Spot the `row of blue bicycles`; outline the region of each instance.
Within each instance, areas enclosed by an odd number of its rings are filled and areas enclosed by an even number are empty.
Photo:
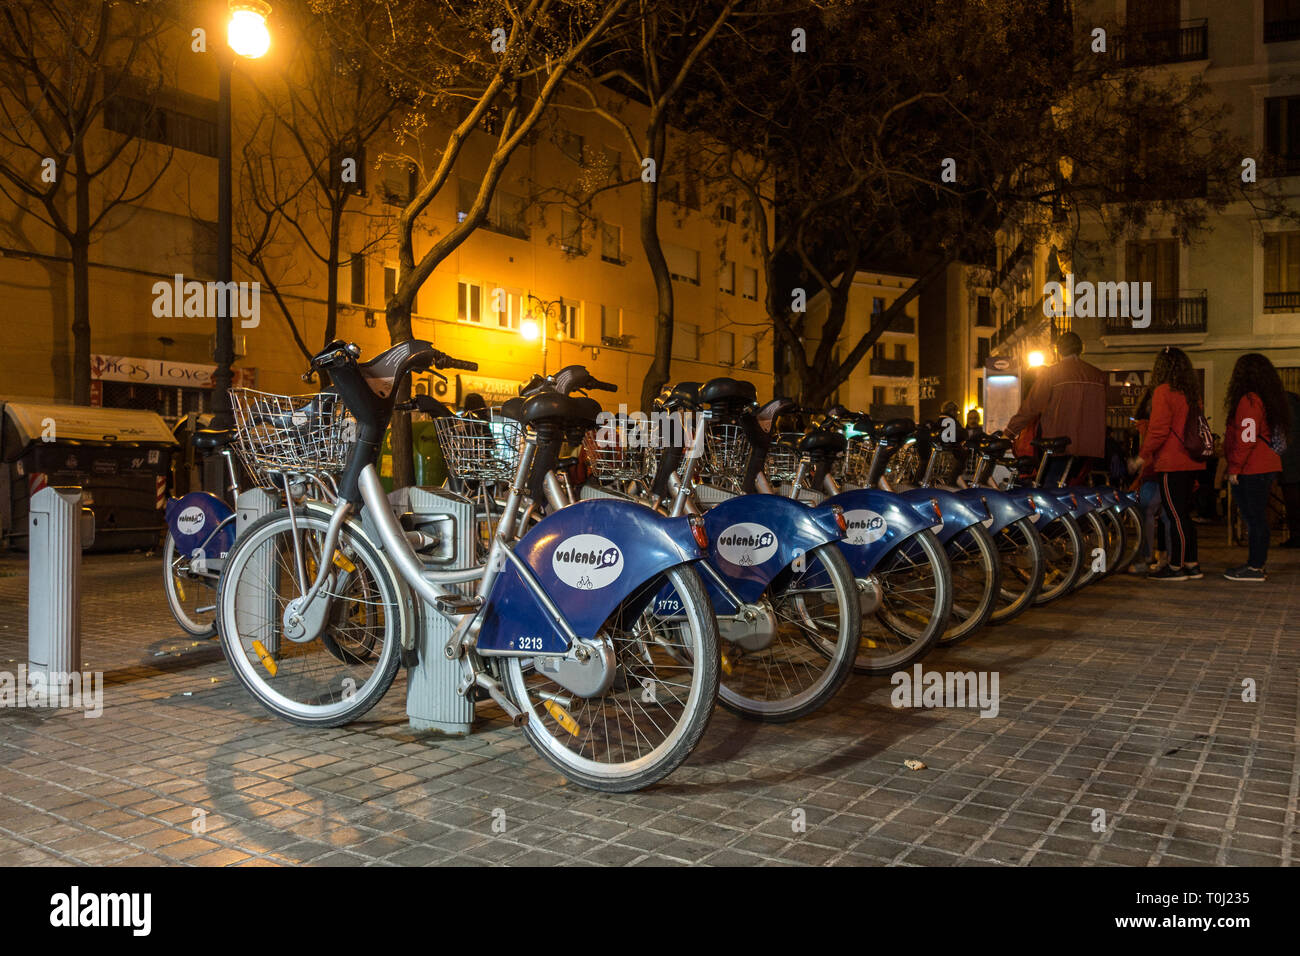
[[[435,493],[473,517],[473,558],[451,568],[441,557],[456,528],[418,529],[390,503],[375,465],[402,383],[413,372],[477,368],[413,340],[362,363],[357,346],[335,341],[310,363],[330,384],[311,397],[235,391],[236,429],[202,433],[197,442],[240,463],[275,507],[236,532],[231,506],[199,493],[172,502],[164,577],[170,607],[192,634],[215,625],[236,678],[267,709],[296,725],[328,727],[359,719],[389,690],[403,658],[410,664],[417,613],[439,613],[452,624],[440,652],[459,675],[458,693],[494,701],[547,761],[575,783],[602,791],[635,791],[662,779],[686,759],[703,735],[716,704],[754,721],[792,721],[827,704],[851,673],[888,674],[915,663],[935,646],[957,643],[1128,566],[1141,548],[1142,522],[1132,495],[1104,487],[1048,487],[1044,480],[1069,438],[1041,439],[1038,458],[1010,458],[1006,439],[957,433],[955,422],[873,421],[842,407],[811,411],[782,398],[760,405],[752,385],[728,377],[668,387],[646,414],[607,413],[588,393],[616,390],[577,365],[534,380],[500,408],[457,414],[426,395],[400,406],[430,414],[452,478]]]

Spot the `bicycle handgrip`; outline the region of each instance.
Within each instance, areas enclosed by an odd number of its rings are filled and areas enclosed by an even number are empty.
[[[613,392],[618,392],[618,387],[614,384],[592,379],[586,387],[592,390],[601,390]]]

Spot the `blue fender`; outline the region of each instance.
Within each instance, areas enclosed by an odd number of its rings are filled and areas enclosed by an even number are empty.
[[[990,534],[996,534],[1012,523],[1023,518],[1033,516],[1035,512],[1031,497],[1015,492],[1009,493],[996,489],[977,487],[958,490],[953,494],[967,501],[980,501],[990,515],[990,521],[986,526]]]
[[[832,497],[823,502],[824,506],[837,505],[843,509],[849,532],[839,544],[856,577],[869,574],[881,560],[901,544],[923,531],[932,528],[937,531],[942,523],[942,515],[921,515],[913,505],[895,494],[875,489],[854,489]]]
[[[1064,502],[1056,496],[1043,489],[1030,488],[1012,489],[1008,494],[1015,495],[1021,493],[1025,494],[1034,504],[1035,525],[1040,528],[1065,514],[1071,513],[1068,502]]]
[[[1085,497],[1076,493],[1080,489],[1060,488],[1043,489],[1048,495],[1054,497],[1077,519],[1097,509],[1096,505]]]
[[[746,602],[756,601],[774,578],[800,554],[843,537],[834,513],[826,504],[813,507],[782,496],[763,494],[749,494],[724,500],[705,513],[704,518],[709,541],[708,563],[738,598]],[[716,610],[720,613],[733,613],[736,609],[733,601],[725,597],[710,574],[701,573]],[[671,586],[667,586],[661,598],[670,597]]]
[[[942,527],[935,529],[936,535],[944,545],[954,536],[972,525],[984,522],[991,516],[980,498],[966,498],[943,489],[931,488],[917,488],[898,493],[900,498],[910,503],[925,521],[933,515],[933,508],[937,503],[942,519]]]
[[[578,502],[544,518],[521,539],[515,550],[578,636],[592,638],[620,604],[661,571],[705,557],[695,540],[688,518],[666,518],[645,507],[617,500],[595,499]],[[567,642],[512,562],[507,564],[496,580],[477,640],[477,647],[481,652],[527,650],[557,653],[567,650]]]
[[[230,506],[221,499],[207,492],[191,492],[179,498],[169,499],[165,506],[165,521],[179,552],[188,555],[198,548],[202,548],[205,556],[210,559],[217,559],[225,556],[233,545],[235,538],[235,523],[231,522],[214,535],[219,525],[234,513]]]

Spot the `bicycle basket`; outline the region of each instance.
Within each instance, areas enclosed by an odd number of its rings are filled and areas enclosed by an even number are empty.
[[[919,479],[921,473],[919,455],[913,442],[906,442],[890,458],[885,469],[885,477],[893,484],[915,484]]]
[[[837,461],[832,473],[838,481],[864,487],[869,473],[870,462],[874,451],[874,446],[867,436],[860,434],[847,435],[845,452]]]
[[[798,432],[783,432],[775,435],[766,457],[764,471],[770,481],[777,484],[793,482],[797,473],[800,459],[798,444],[803,435]]]
[[[435,430],[444,459],[450,472],[461,480],[484,481],[508,480],[513,478],[517,467],[523,431],[522,424],[516,420],[503,416],[498,409],[492,409],[487,419],[471,416],[450,416],[433,419]]]
[[[279,474],[335,475],[343,470],[355,439],[356,423],[337,394],[331,392],[303,395],[286,395],[269,393],[237,387],[229,392],[236,428],[233,444],[238,455],[254,478],[264,487],[280,488]]]
[[[750,444],[740,425],[721,423],[709,423],[705,438],[705,448],[704,469],[709,476],[724,479],[738,479],[743,475],[750,452]]]
[[[584,436],[584,450],[591,473],[599,480],[626,480],[643,478],[647,470],[647,458],[652,437],[648,423],[631,420],[619,420],[615,426],[588,430]]]

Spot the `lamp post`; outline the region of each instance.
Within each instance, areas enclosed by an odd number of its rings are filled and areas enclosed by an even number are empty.
[[[548,374],[548,331],[550,311],[554,307],[563,308],[563,300],[559,299],[546,302],[530,292],[526,295],[529,304],[536,303],[541,306],[540,319],[533,318],[525,319],[521,324],[520,332],[526,340],[533,341],[540,335],[542,346],[543,377]],[[564,331],[561,327],[560,338],[563,338]],[[535,311],[531,314],[535,316],[539,314]]]
[[[232,294],[233,268],[233,222],[231,80],[234,56],[257,59],[269,49],[270,37],[266,22],[271,10],[270,4],[261,0],[229,0],[228,7],[230,14],[227,32],[227,49],[219,49],[219,85],[217,127],[218,167],[218,239],[217,280],[221,285],[224,304],[216,319],[216,338],[214,352],[215,371],[213,382],[213,427],[232,427],[229,392],[233,379],[234,347],[233,314],[236,305]]]

